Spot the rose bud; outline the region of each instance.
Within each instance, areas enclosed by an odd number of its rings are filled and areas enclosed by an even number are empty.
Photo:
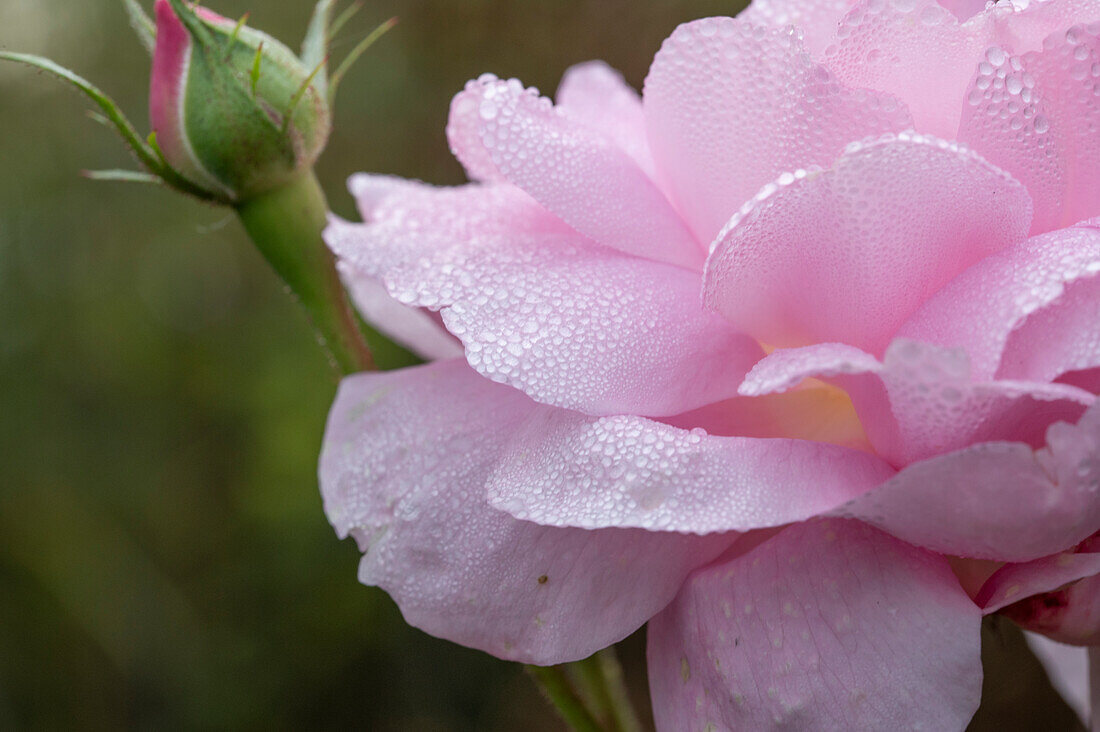
[[[179,0],[158,0],[156,4],[156,38],[150,94],[150,116],[158,147],[166,162],[186,179],[220,197],[236,202],[276,187],[313,165],[326,143],[331,127],[330,109],[319,67],[310,68],[289,49],[271,36],[200,7],[192,7]]]

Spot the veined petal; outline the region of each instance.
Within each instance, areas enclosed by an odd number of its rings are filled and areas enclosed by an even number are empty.
[[[959,586],[946,561],[857,522],[817,521],[790,527],[748,552],[692,573],[676,601],[650,622],[648,660],[651,690],[658,730],[857,730],[906,729],[963,730],[979,704],[981,680],[979,612]]]
[[[432,634],[509,659],[546,664],[580,659],[627,636],[670,601],[685,577],[694,567],[707,563],[730,544],[730,536],[697,537],[636,530],[591,531],[545,527],[515,519],[490,507],[485,498],[486,479],[509,448],[516,430],[535,412],[552,409],[535,404],[521,393],[478,376],[461,361],[447,361],[394,372],[357,375],[344,380],[329,418],[319,474],[326,513],[340,536],[352,535],[365,553],[358,573],[362,582],[382,587],[397,603],[408,622]]]

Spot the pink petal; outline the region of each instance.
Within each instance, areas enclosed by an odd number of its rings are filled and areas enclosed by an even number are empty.
[[[1034,77],[1021,58],[1009,55],[994,45],[987,50],[968,89],[958,137],[994,164],[1002,168],[1027,187],[1034,201],[1035,213],[1030,232],[1037,234],[1056,228],[1061,224],[1068,165],[1073,163],[1062,145],[1059,134],[1051,134],[1051,103],[1047,101],[1044,85],[1036,85]]]
[[[1081,646],[1100,647],[1100,574],[1094,574],[1047,593],[1030,597],[1003,608],[1000,612],[1025,629],[1042,634],[1058,642]]]
[[[620,73],[601,61],[592,61],[573,66],[565,72],[556,94],[557,107],[568,117],[600,133],[613,141],[632,158],[647,176],[653,179],[655,167],[647,139],[644,114],[640,95],[625,82]]]
[[[501,462],[489,483],[490,503],[516,517],[545,525],[590,528],[629,527],[700,534],[777,526],[822,514],[879,484],[894,474],[887,465],[873,455],[839,446],[801,440],[718,437],[626,415],[594,419],[558,410],[529,421],[517,439],[529,447]]]
[[[521,188],[580,233],[613,249],[694,269],[700,268],[704,253],[664,195],[628,153],[615,140],[565,114],[532,89],[525,90],[518,82],[485,77],[469,83],[451,106],[451,141],[456,153],[476,179],[505,179]],[[491,164],[499,174],[487,172]]]
[[[1095,23],[1100,20],[1100,6],[1093,0],[1049,0],[1037,2],[1018,2],[998,3],[984,12],[979,26],[991,40],[987,45],[1001,45],[1019,54],[1038,50],[1045,46],[1052,34],[1064,34],[1071,26],[1093,24],[1091,34],[1096,36]]]
[[[731,219],[712,247],[705,274],[705,304],[726,316],[732,323],[763,342],[784,347],[824,341],[844,342],[880,354],[899,327],[925,300],[968,266],[1026,236],[1032,208],[1027,191],[1017,182],[970,151],[936,139],[905,133],[851,146],[828,170],[786,174],[762,190]]]
[[[1097,645],[1100,641],[1100,533],[1090,537],[1071,551],[1021,564],[1008,564],[989,577],[975,599],[985,613],[1000,611],[1026,629],[1041,633],[1057,641],[1077,645]]]
[[[346,263],[342,262],[337,265],[342,279],[359,313],[370,323],[389,338],[427,360],[455,358],[463,355],[461,343],[444,328],[438,316],[427,310],[403,304],[391,297],[383,284],[376,278],[359,274]],[[391,196],[434,190],[431,186],[393,176],[366,174],[355,174],[348,180],[348,186],[365,221],[373,221],[388,210],[382,203]]]
[[[446,131],[451,151],[463,166],[470,181],[489,182],[502,182],[506,179],[492,159],[491,152],[481,141],[482,118],[480,112],[482,97],[481,82],[488,83],[495,82],[496,77],[490,74],[485,74],[476,82],[468,82],[464,90],[456,95],[452,101]]]
[[[986,615],[1030,596],[1053,591],[1069,583],[1100,574],[1100,552],[1088,553],[1064,552],[1025,563],[1008,564],[993,574],[982,587],[975,601]]]
[[[694,572],[673,604],[650,621],[648,654],[651,690],[658,730],[838,730],[963,729],[979,704],[981,681],[979,614],[942,558],[907,545],[858,522],[821,521],[789,527],[748,553]]]
[[[185,126],[185,106],[193,49],[193,41],[188,31],[166,0],[158,0],[155,4],[157,42],[154,53],[150,83],[149,106],[150,123],[156,135],[157,146],[176,171],[207,190],[219,192],[231,197],[233,193],[207,170],[192,148]],[[209,20],[220,17],[211,13]]]
[[[948,349],[899,338],[887,350],[883,363],[858,349],[840,344],[820,344],[797,349],[780,349],[758,362],[739,389],[744,396],[757,396],[791,389],[805,378],[819,377],[848,391],[873,448],[891,463],[899,466],[980,442],[1002,440],[1019,441],[1041,446],[1047,424],[1058,419],[1076,421],[1096,397],[1083,390],[1069,385],[1010,381],[975,382],[971,377],[966,353],[961,349]]]
[[[1095,21],[1100,15],[1094,0],[1050,0],[1046,2],[998,2],[960,23],[957,16],[969,11],[953,7],[950,11],[935,0],[914,0],[906,2],[881,2],[877,0],[860,0],[841,21],[834,43],[825,51],[825,62],[842,83],[893,94],[910,107],[918,131],[951,139],[956,136],[973,69],[991,45],[1015,55],[1037,50],[1046,36],[1073,24]]]
[[[863,519],[906,541],[943,553],[970,558],[1023,562],[1053,554],[1075,545],[1100,529],[1100,502],[1096,499],[1100,477],[1100,407],[1094,405],[1075,426],[1059,421],[1047,430],[1047,445],[1037,451],[1021,443],[993,442],[976,445],[910,465],[880,487],[861,496],[836,513]]]
[[[391,196],[395,197],[395,202],[399,207],[402,194],[415,195],[419,192],[429,192],[437,189],[437,187],[417,181],[389,175],[358,173],[352,175],[348,180],[348,189],[354,198],[359,212],[364,221],[371,222],[381,216],[385,217],[389,209],[382,205]]]
[[[957,132],[965,91],[980,53],[987,45],[984,34],[969,31],[976,18],[964,28],[953,14],[934,0],[913,0],[906,2],[881,2],[877,0],[860,0],[842,20],[834,44],[826,51],[825,61],[841,82],[853,86],[864,87],[895,95],[911,110],[916,127],[920,132],[953,139]]]
[[[1089,670],[1088,649],[1065,645],[1035,633],[1025,632],[1024,635],[1029,647],[1043,665],[1052,684],[1082,721],[1082,728],[1090,717],[1089,680]]]
[[[698,299],[698,276],[687,270],[615,253],[581,238],[515,188],[469,186],[456,189],[423,190],[384,200],[371,226],[334,221],[326,233],[326,242],[360,275],[379,278],[399,302],[440,311],[447,328],[464,343],[468,362],[488,378],[515,386],[539,401],[595,414],[627,413],[657,416],[675,414],[734,395],[739,380],[763,353],[754,341],[736,332],[718,316],[703,311]]]
[[[1028,317],[1057,302],[1073,282],[1093,277],[1100,272],[1100,227],[1094,223],[1052,232],[1016,244],[980,262],[957,277],[922,306],[899,330],[899,336],[955,347],[965,347],[971,359],[975,379],[989,379],[998,374],[1003,352],[1010,336]],[[1028,375],[1007,365],[1007,372],[1024,378]],[[1083,332],[1095,332],[1095,327]]]
[[[1068,32],[1057,32],[1045,41],[1043,50],[1012,57],[996,46],[988,49],[967,97],[960,138],[1026,185],[1036,202],[1036,217],[1031,231],[1038,234],[1100,214],[1100,148],[1095,143],[1100,124],[1100,73],[1092,73],[1100,67],[1100,23],[1088,27],[1076,26]]]
[[[709,18],[680,26],[665,42],[656,56],[645,83],[644,102],[650,142],[660,173],[674,194],[674,202],[701,241],[710,241],[734,212],[760,188],[781,173],[801,166],[826,165],[853,139],[910,126],[909,113],[891,97],[842,87],[824,67],[814,64],[789,29],[770,30],[730,18]]]
[[[950,11],[960,22],[964,22],[985,9],[988,0],[937,0],[940,5]]]
[[[1083,371],[1100,366],[1100,277],[1092,277],[1067,286],[1063,295],[1053,304],[1033,314],[1009,336],[1002,359],[999,375],[1009,378],[1025,378],[1039,380],[1053,380],[1068,372]]]
[[[461,343],[446,330],[429,311],[402,304],[389,295],[384,285],[374,278],[357,275],[351,268],[341,264],[337,268],[357,310],[363,318],[392,340],[426,360],[461,358],[463,354]]]
[[[834,39],[838,25],[843,17],[854,4],[855,0],[820,0],[816,2],[806,2],[799,0],[753,0],[749,6],[737,16],[739,20],[775,28],[781,28],[788,25],[795,25],[801,33],[807,51],[815,58],[819,58],[825,49]]]
[[[329,418],[319,472],[326,513],[340,536],[352,535],[365,553],[358,573],[362,582],[384,588],[398,604],[408,622],[432,634],[509,659],[535,663],[555,663],[582,658],[628,635],[672,599],[688,572],[709,560],[731,543],[729,537],[699,537],[631,530],[590,531],[544,527],[517,520],[490,507],[484,499],[486,478],[509,448],[511,436],[534,413],[547,411],[518,392],[483,379],[458,360],[391,372],[358,375],[344,380]]]

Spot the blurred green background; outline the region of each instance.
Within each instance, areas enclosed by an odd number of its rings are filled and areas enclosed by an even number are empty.
[[[321,511],[314,468],[334,382],[302,318],[229,215],[155,188],[88,182],[77,171],[128,165],[121,143],[84,116],[86,100],[50,78],[11,64],[0,65],[0,596],[0,728],[360,728],[377,730],[560,729],[520,668],[434,639],[406,626],[384,593],[356,584],[357,550],[336,540]],[[462,181],[462,171],[449,155],[443,133],[449,100],[466,80],[486,71],[517,77],[552,94],[565,67],[590,58],[605,58],[639,88],[659,42],[682,20],[739,11],[737,0],[370,0],[336,46],[337,58],[377,23],[396,14],[401,22],[350,75],[341,90],[332,142],[317,171],[338,214],[354,215],[343,181],[355,170],[370,170],[448,184]],[[0,48],[47,55],[98,83],[144,128],[148,61],[127,25],[120,0],[0,0]],[[210,0],[212,8],[233,17],[252,10],[252,23],[296,47],[311,11],[311,0]],[[636,637],[623,649],[631,679],[644,695],[643,644]],[[1047,729],[1067,728],[1063,717],[1042,716]],[[1023,720],[1011,707],[1004,720]]]

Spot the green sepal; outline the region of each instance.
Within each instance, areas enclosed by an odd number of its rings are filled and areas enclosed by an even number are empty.
[[[327,68],[328,46],[330,35],[330,26],[334,0],[320,0],[317,4],[312,15],[302,47],[301,60],[305,67],[314,69],[313,85],[321,95],[326,95],[328,86]]]
[[[355,15],[363,8],[364,4],[363,0],[356,0],[352,4],[341,13],[331,25],[328,31],[328,39],[330,42]]]
[[[144,47],[151,56],[155,52],[156,36],[156,25],[145,12],[137,0],[123,0],[124,6],[129,17],[130,24]]]
[[[163,163],[156,151],[139,134],[115,102],[93,84],[82,77],[46,58],[33,55],[9,52],[0,52],[0,60],[7,60],[28,65],[51,74],[67,82],[90,98],[99,108],[103,114],[94,118],[104,121],[114,128],[136,157],[148,170],[179,190],[205,200],[221,200],[187,180]]]
[[[393,17],[379,25],[362,41],[352,50],[332,75],[329,82],[327,94],[330,108],[334,106],[338,85],[344,76],[354,64],[372,45],[397,24],[398,19]]]
[[[104,116],[121,136],[141,162],[152,170],[157,171],[159,166],[151,148],[147,145],[114,101],[86,79],[46,58],[33,55],[0,51],[0,60],[7,60],[28,65],[51,74],[69,83],[94,101],[102,111]]]

